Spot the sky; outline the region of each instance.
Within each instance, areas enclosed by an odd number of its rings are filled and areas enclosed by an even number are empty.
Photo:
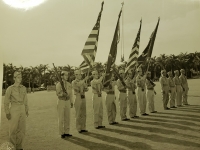
[[[12,8],[0,0],[0,16],[1,20],[0,27],[0,48],[3,63],[11,63],[17,67],[22,66],[27,67],[32,66],[36,66],[40,64],[48,64],[51,68],[53,63],[57,66],[63,66],[68,64],[72,66],[79,66],[83,59],[81,53],[88,36],[96,22],[101,6],[102,0],[46,0],[45,2],[38,6],[28,10]],[[141,54],[147,45],[151,34],[155,28],[157,23],[158,17],[160,17],[160,23],[158,29],[153,51],[152,56],[158,56],[163,53],[167,55],[174,54],[176,55],[182,53],[200,51],[200,0],[124,0],[124,5],[122,19],[123,17],[124,45],[124,54],[126,62],[128,58],[139,28],[140,20],[142,17],[142,27],[141,32],[139,53]],[[95,62],[106,62],[107,60],[115,29],[119,12],[121,8],[121,4],[122,0],[105,0],[100,25],[100,32],[97,52]],[[121,43],[119,43],[116,64],[120,64],[121,50]]]

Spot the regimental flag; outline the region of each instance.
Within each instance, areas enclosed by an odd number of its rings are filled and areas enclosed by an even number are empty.
[[[138,58],[138,65],[141,65],[142,63],[150,58],[152,54],[154,44],[157,32],[157,31],[159,24],[160,19],[159,17],[158,22],[154,31],[152,32],[149,42],[147,46],[143,52]]]
[[[92,67],[94,63],[96,54],[98,43],[99,34],[100,30],[100,24],[101,16],[103,9],[104,2],[102,2],[101,11],[99,13],[96,23],[91,32],[86,42],[82,52],[81,54],[83,57],[86,64],[90,67]],[[82,63],[81,66],[83,63],[82,61]]]
[[[109,84],[108,80],[110,80],[112,75],[111,72],[111,67],[114,66],[117,54],[117,46],[119,42],[120,38],[120,26],[119,28],[120,21],[120,17],[122,12],[122,8],[119,14],[117,24],[116,26],[114,35],[110,50],[107,63],[106,68],[106,75],[104,81],[104,83],[107,83],[103,86],[108,86]]]
[[[134,43],[130,54],[129,58],[127,62],[127,66],[126,67],[125,72],[126,74],[128,70],[134,68],[137,64],[137,60],[139,53],[140,38],[141,29],[142,21],[141,19],[140,24],[139,30],[138,32]]]

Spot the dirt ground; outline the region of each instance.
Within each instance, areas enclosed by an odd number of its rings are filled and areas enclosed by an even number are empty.
[[[113,126],[108,124],[107,116],[105,106],[105,99],[103,99],[104,114],[103,123],[106,127],[105,129],[94,129],[93,122],[93,114],[91,89],[86,95],[87,103],[87,128],[90,132],[82,134],[78,133],[75,127],[75,111],[73,107],[71,110],[71,126],[70,133],[74,136],[63,140],[58,134],[57,113],[56,109],[57,99],[54,91],[49,92],[45,91],[37,92],[29,94],[28,95],[30,111],[27,120],[27,126],[24,149],[27,150],[84,150],[88,149],[95,150],[140,150],[199,150],[200,148],[200,79],[193,79],[188,81],[190,87],[188,100],[191,106],[185,106],[180,108],[168,110],[163,110],[160,89],[160,84],[155,81],[157,94],[155,97],[155,107],[158,113],[147,116],[140,116],[138,109],[139,119],[132,119],[129,121],[124,122],[120,121],[118,100],[116,100],[117,108],[117,118],[116,120],[121,124]],[[0,145],[8,140],[8,122],[5,117],[4,108],[2,104],[0,138]],[[3,96],[2,103],[3,105],[4,98]],[[106,96],[103,93],[103,98]],[[147,113],[149,113],[148,108],[147,109]],[[128,112],[127,115],[129,117]]]

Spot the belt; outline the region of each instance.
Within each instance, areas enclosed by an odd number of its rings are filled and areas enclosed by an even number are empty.
[[[108,91],[107,94],[114,94],[114,91]]]
[[[154,88],[146,88],[149,90],[154,90]]]
[[[66,101],[70,99],[69,95],[68,97],[59,97],[58,96],[59,100],[62,100]]]
[[[126,90],[119,90],[120,92],[125,93],[126,93]]]

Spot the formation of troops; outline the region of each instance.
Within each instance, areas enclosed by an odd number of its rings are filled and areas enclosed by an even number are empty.
[[[105,73],[100,74],[97,70],[92,72],[93,79],[91,82],[94,120],[94,128],[98,129],[105,128],[102,123],[103,119],[103,101],[102,92],[106,92],[105,101],[109,125],[119,124],[116,121],[116,100],[115,85],[119,91],[118,99],[119,101],[120,113],[121,121],[126,121],[131,120],[126,116],[127,112],[127,105],[129,108],[129,118],[138,118],[137,113],[136,115],[138,102],[139,104],[140,115],[147,116],[146,109],[146,104],[150,113],[157,113],[154,104],[154,97],[157,93],[154,89],[155,85],[151,79],[151,72],[143,73],[142,69],[138,68],[135,73],[129,71],[125,79],[125,72],[123,69],[119,70],[119,74],[125,83],[125,86],[119,78],[116,82],[114,74],[113,73],[108,87],[103,87],[103,81],[106,75]],[[70,133],[70,108],[75,107],[76,117],[76,128],[79,133],[88,132],[86,129],[86,99],[85,94],[88,90],[88,84],[86,84],[88,77],[82,79],[82,75],[80,70],[75,70],[75,80],[70,83],[68,82],[69,72],[64,70],[62,70],[61,77],[65,87],[67,94],[63,92],[59,81],[56,85],[56,92],[58,99],[57,103],[58,119],[59,135],[63,138],[72,136]],[[17,150],[23,150],[23,144],[25,135],[26,123],[26,118],[28,115],[28,102],[26,88],[21,84],[22,78],[22,72],[16,71],[13,76],[15,83],[7,88],[5,96],[4,105],[6,116],[9,121],[9,136],[10,142],[14,145]],[[185,69],[180,70],[181,75],[179,77],[179,70],[174,71],[175,75],[174,78],[172,72],[166,72],[166,70],[162,70],[160,80],[163,105],[163,109],[167,110],[173,108],[181,107],[183,105],[189,105],[187,101],[188,86],[187,79],[185,75]],[[73,94],[75,98],[73,103]],[[168,73],[168,79],[166,76]],[[12,107],[9,107],[10,103]]]

